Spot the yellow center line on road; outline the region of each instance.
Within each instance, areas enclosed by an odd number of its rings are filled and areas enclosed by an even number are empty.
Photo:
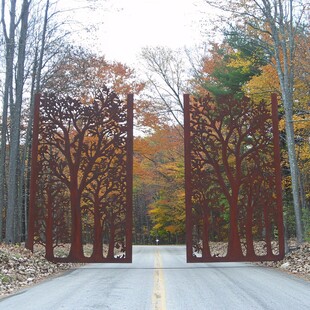
[[[162,261],[161,256],[159,251],[157,249],[155,256],[155,263],[154,280],[154,284],[152,300],[153,310],[166,310],[166,295],[165,290],[164,275],[162,267]]]

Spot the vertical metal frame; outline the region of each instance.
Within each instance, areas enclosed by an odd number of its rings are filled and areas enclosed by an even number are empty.
[[[215,100],[210,97],[200,98],[192,98],[188,95],[184,95],[185,184],[186,196],[186,232],[187,262],[253,261],[278,260],[284,258],[284,241],[281,180],[280,155],[277,103],[277,95],[272,95],[271,105],[263,101],[257,104],[246,98],[238,101],[231,97],[224,96]]]
[[[127,150],[127,178],[126,182],[127,186],[126,192],[127,208],[126,213],[127,211],[125,224],[126,226],[126,248],[127,262],[130,263],[132,262],[132,238],[133,216],[133,110],[134,98],[133,94],[128,94],[127,97],[127,141],[126,143],[127,147],[126,152]]]
[[[125,103],[115,93],[106,88],[97,91],[94,98],[89,98],[83,101],[68,97],[56,97],[52,95],[36,95],[33,135],[28,238],[26,245],[32,251],[36,245],[44,246],[46,258],[52,261],[65,262],[111,262],[128,263],[132,262],[132,221],[133,151],[133,95],[129,94]]]
[[[38,150],[38,146],[39,142],[38,139],[39,125],[40,101],[41,95],[39,94],[35,94],[34,111],[33,130],[32,141],[31,164],[30,190],[29,205],[29,212],[28,217],[29,221],[28,226],[28,234],[26,243],[26,247],[32,251],[33,251],[34,239],[35,212],[35,202],[37,187],[38,169],[37,164]]]
[[[282,180],[281,163],[280,140],[279,124],[278,107],[278,101],[276,93],[272,93],[271,96],[272,120],[273,128],[272,126],[273,135],[274,157],[275,185],[276,201],[277,207],[278,213],[277,211],[277,216],[279,235],[279,258],[276,259],[281,259],[285,256],[284,227],[283,211],[282,188]]]

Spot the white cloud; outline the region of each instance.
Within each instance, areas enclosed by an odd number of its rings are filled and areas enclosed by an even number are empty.
[[[176,48],[191,45],[202,40],[200,30],[200,22],[201,15],[199,11],[199,2],[201,5],[201,0],[110,0],[106,1],[96,1],[97,7],[94,11],[78,10],[73,15],[84,24],[91,23],[96,23],[98,27],[97,33],[77,34],[76,41],[80,39],[87,45],[93,46],[108,57],[106,58],[134,64],[137,55],[139,54],[142,47],[149,46],[164,45],[172,48]],[[83,1],[72,1],[66,1],[66,7],[75,5],[83,6]]]

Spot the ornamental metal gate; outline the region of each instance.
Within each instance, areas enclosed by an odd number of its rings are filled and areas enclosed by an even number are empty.
[[[277,100],[276,95],[272,95],[272,106],[264,101],[256,103],[246,98],[237,101],[233,97],[225,96],[215,100],[210,97],[200,98],[191,98],[185,94],[184,99],[185,121],[185,158],[187,257],[187,262],[252,261],[275,260],[283,259],[284,253],[284,241],[282,211],[280,157],[278,123]]]
[[[132,262],[132,208],[133,104],[133,95],[127,95],[127,102],[121,101],[116,94],[105,88],[97,91],[93,98],[76,99],[69,97],[57,97],[53,95],[36,95],[32,156],[32,170],[30,192],[29,227],[27,247],[32,250],[36,247],[45,252],[46,258],[52,261],[79,262]]]
[[[132,199],[133,139],[133,95],[128,95],[126,103],[108,89],[98,90],[93,98],[76,99],[51,95],[36,95],[32,154],[32,170],[30,189],[29,220],[27,247],[33,251],[35,247],[45,252],[46,258],[52,261],[75,262],[132,262]],[[280,156],[277,103],[277,95],[272,95],[272,106],[264,101],[257,103],[245,98],[240,101],[226,95],[217,100],[207,97],[198,99],[184,94],[185,185],[186,201],[186,241],[188,262],[245,261],[280,260],[284,255],[284,240],[282,210]]]

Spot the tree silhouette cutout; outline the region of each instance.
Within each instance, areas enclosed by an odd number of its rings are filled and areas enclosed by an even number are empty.
[[[202,98],[194,98],[188,103],[185,117],[186,131],[186,161],[187,211],[188,249],[188,261],[232,261],[276,259],[283,255],[282,242],[283,237],[282,230],[283,222],[278,218],[283,206],[279,202],[281,194],[276,186],[276,180],[280,180],[276,167],[279,163],[274,154],[275,145],[273,131],[273,122],[271,114],[271,106],[263,101],[256,103],[247,98],[238,101],[231,96],[223,96],[215,99],[209,96]],[[226,245],[225,249],[226,255],[213,250],[211,245],[219,241]],[[256,253],[254,246],[256,242],[262,242],[264,249],[263,255]]]
[[[38,139],[37,156],[32,177],[36,180],[31,208],[34,208],[34,218],[29,235],[33,243],[43,243],[46,248],[46,257],[51,260],[84,261],[113,261],[119,259],[131,260],[131,187],[132,169],[131,171],[132,119],[128,120],[132,114],[132,102],[121,101],[118,96],[107,88],[97,91],[94,97],[81,100],[69,97],[55,96],[51,94],[40,96],[40,114],[38,122]],[[67,256],[63,258],[55,256],[54,248],[65,243],[70,243],[70,250]],[[82,247],[87,243],[92,244],[92,253],[90,257],[86,257]]]

